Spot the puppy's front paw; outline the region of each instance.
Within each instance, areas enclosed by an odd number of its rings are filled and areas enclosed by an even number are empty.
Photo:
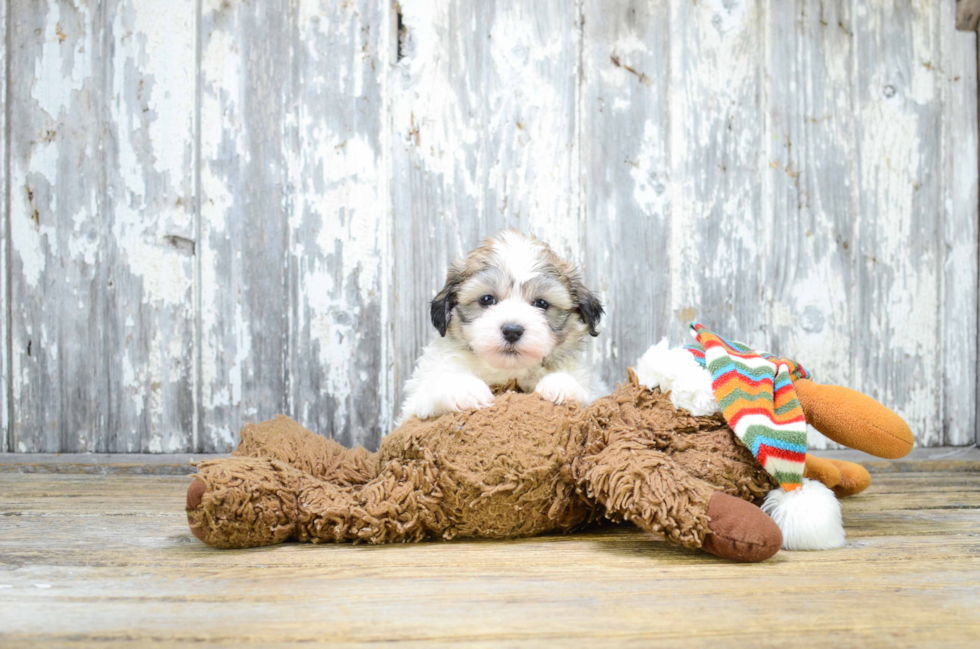
[[[462,411],[478,409],[492,405],[494,398],[492,391],[485,382],[474,376],[464,376],[458,378],[451,386],[447,386],[448,391],[444,398],[448,411]]]
[[[564,372],[558,372],[544,376],[536,386],[535,392],[543,398],[558,404],[587,404],[589,400],[588,393],[574,377]]]
[[[427,378],[421,389],[408,400],[407,411],[423,419],[433,418],[447,413],[477,409],[491,405],[494,399],[492,392],[485,382],[473,375],[463,374],[446,374]]]

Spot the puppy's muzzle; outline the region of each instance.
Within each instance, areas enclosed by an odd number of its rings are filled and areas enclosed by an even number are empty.
[[[501,328],[501,332],[503,337],[507,342],[512,344],[517,342],[522,336],[524,332],[524,328],[520,325],[509,323],[503,325]]]

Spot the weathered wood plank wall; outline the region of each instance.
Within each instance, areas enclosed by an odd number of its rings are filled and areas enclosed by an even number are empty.
[[[396,415],[400,389],[424,343],[434,335],[424,306],[441,285],[448,260],[505,225],[531,230],[577,261],[608,304],[608,323],[590,353],[609,382],[661,335],[681,340],[692,316],[754,344],[803,359],[819,379],[864,389],[908,417],[921,445],[972,444],[976,434],[978,209],[976,35],[957,31],[955,2],[688,0],[348,0],[106,0],[15,0],[0,6],[5,62],[2,229],[3,451],[227,451],[241,423],[285,412],[344,442],[375,446]]]
[[[0,429],[0,453],[6,452],[9,447],[9,388],[10,390],[8,365],[10,343],[9,328],[9,284],[8,247],[10,238],[9,231],[8,205],[9,177],[9,157],[7,153],[7,86],[7,27],[7,3],[0,7],[0,28],[5,38],[4,46],[0,48],[0,78],[3,82],[4,91],[0,97],[0,124],[3,135],[0,139],[0,158],[3,162],[2,183],[0,190],[0,212],[4,217],[4,227],[0,228],[0,302],[3,306],[3,312],[0,316]]]

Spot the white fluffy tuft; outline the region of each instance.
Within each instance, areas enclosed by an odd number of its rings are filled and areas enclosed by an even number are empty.
[[[637,363],[635,369],[636,374],[641,383],[649,388],[659,387],[662,392],[670,392],[671,403],[676,407],[686,409],[696,416],[709,415],[718,411],[717,403],[712,389],[710,373],[700,365],[690,352],[682,348],[669,348],[667,339],[663,338],[658,344],[650,347]]]
[[[762,508],[777,524],[783,535],[783,548],[789,550],[822,550],[841,547],[846,543],[840,504],[833,492],[820,482],[804,478],[800,488],[787,492],[780,488],[770,492],[765,498]]]

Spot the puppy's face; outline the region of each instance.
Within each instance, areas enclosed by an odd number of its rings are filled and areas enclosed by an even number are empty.
[[[486,241],[463,260],[452,263],[446,284],[430,305],[432,320],[441,335],[457,338],[493,368],[514,370],[529,368],[566,353],[578,352],[586,332],[597,336],[596,327],[604,310],[596,297],[583,286],[578,271],[559,257],[545,244],[532,237],[513,231],[506,231]]]

